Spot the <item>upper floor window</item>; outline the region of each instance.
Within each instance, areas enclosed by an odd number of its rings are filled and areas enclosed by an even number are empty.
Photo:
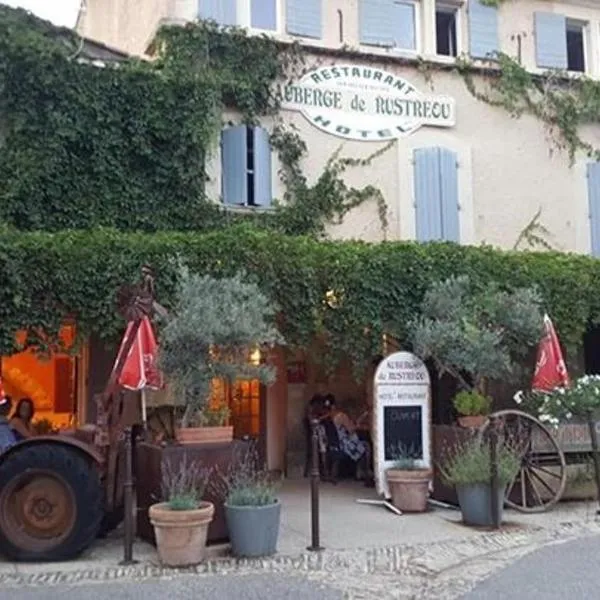
[[[445,5],[442,3],[436,3],[436,53],[439,55],[455,57],[458,55],[458,38],[457,34],[458,8],[450,5]]]
[[[260,127],[251,127],[242,125],[224,129],[221,134],[221,170],[222,196],[224,204],[235,206],[255,206],[266,207],[271,205],[272,199],[272,179],[271,148],[268,131]]]
[[[417,41],[418,19],[416,3],[410,0],[360,0],[359,7],[359,17],[360,39],[361,44],[396,48],[417,51]]]
[[[319,39],[322,37],[322,10],[323,0],[286,0],[286,29],[289,34],[304,37]]]
[[[199,19],[212,20],[223,26],[231,26],[235,25],[269,31],[274,31],[278,29],[278,0],[247,0],[243,2],[236,0],[199,0],[198,11]]]
[[[552,69],[566,69],[577,72],[586,72],[586,54],[585,41],[587,24],[581,22],[569,20],[563,15],[552,13],[535,12],[535,21],[536,62],[538,67]]]

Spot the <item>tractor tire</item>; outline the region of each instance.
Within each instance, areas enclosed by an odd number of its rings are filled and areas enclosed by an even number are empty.
[[[92,461],[75,448],[53,443],[40,443],[13,450],[0,466],[0,552],[12,560],[21,561],[64,561],[76,557],[96,539],[104,514],[104,494],[98,471]]]

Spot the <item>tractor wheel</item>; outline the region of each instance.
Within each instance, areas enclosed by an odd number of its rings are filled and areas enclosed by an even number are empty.
[[[14,450],[0,466],[0,552],[16,561],[47,561],[68,560],[75,557],[94,541],[98,533],[104,512],[104,495],[98,471],[92,462],[72,447],[41,443]]]

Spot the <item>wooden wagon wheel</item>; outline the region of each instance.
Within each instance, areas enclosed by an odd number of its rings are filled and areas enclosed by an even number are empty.
[[[503,410],[492,414],[496,419],[499,441],[505,442],[516,450],[520,457],[520,468],[516,475],[508,485],[505,497],[505,504],[521,512],[531,513],[542,512],[548,509],[560,500],[565,488],[567,475],[565,458],[563,453],[551,432],[536,418],[524,412],[516,410]],[[489,433],[491,422],[489,418],[480,430],[479,434],[483,439]]]

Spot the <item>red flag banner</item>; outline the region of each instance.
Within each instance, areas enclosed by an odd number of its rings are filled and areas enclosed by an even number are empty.
[[[557,335],[552,322],[548,315],[544,315],[544,333],[538,348],[536,365],[532,383],[532,390],[543,391],[549,392],[558,387],[566,387],[571,385]]]

